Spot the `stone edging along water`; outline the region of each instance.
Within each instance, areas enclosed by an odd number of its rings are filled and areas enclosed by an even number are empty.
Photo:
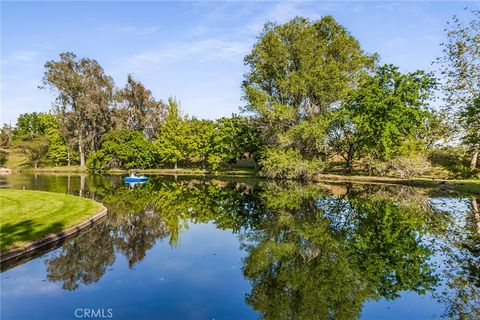
[[[73,235],[88,227],[92,226],[94,223],[107,215],[107,210],[104,206],[101,211],[77,225],[68,229],[62,231],[58,233],[49,235],[39,240],[30,243],[22,247],[13,249],[6,252],[0,254],[0,262],[3,263],[9,260],[20,257],[26,254],[39,249],[53,243]]]

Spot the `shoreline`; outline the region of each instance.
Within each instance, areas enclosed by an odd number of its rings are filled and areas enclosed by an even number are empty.
[[[358,175],[348,175],[328,173],[318,173],[306,181],[315,182],[343,182],[366,183],[375,183],[392,184],[426,188],[439,188],[447,190],[452,190],[469,193],[480,194],[480,180],[472,179],[438,179],[418,177],[405,179],[389,177]],[[146,174],[189,176],[204,176],[213,177],[217,176],[238,177],[245,177],[252,176],[262,179],[253,168],[233,168],[232,170],[216,171],[212,171],[201,169],[177,168],[179,169],[167,168],[162,169],[137,169],[133,170],[115,169],[111,169],[100,173],[117,175],[126,174],[131,171]],[[90,174],[87,168],[73,167],[46,167],[48,168],[26,169],[12,169],[6,174],[17,172],[34,173],[67,173]]]
[[[0,263],[2,264],[13,259],[18,259],[25,255],[29,254],[42,248],[76,234],[85,229],[94,225],[98,221],[103,218],[107,215],[107,208],[102,205],[101,210],[78,224],[74,226],[56,233],[50,234],[41,239],[29,242],[19,247],[16,247],[4,252],[0,252]]]

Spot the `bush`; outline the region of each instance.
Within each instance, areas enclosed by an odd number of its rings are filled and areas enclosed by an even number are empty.
[[[313,175],[317,172],[323,169],[324,165],[320,160],[309,160],[303,158],[298,150],[289,149],[287,150],[283,150],[270,148],[265,151],[262,158],[259,163],[261,167],[260,173],[264,176],[271,178],[288,179],[299,179],[304,180]]]
[[[406,179],[427,174],[431,169],[431,165],[427,158],[423,156],[418,155],[416,156],[410,156],[408,157],[404,156],[382,161],[374,160],[368,163],[368,170],[370,174],[382,176],[395,177],[399,178]]]
[[[103,150],[99,150],[90,154],[86,162],[87,168],[93,171],[102,171],[113,167],[112,161],[112,157],[111,156],[106,154]]]

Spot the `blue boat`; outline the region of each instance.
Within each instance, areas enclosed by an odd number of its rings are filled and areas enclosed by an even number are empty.
[[[124,182],[129,183],[144,182],[148,181],[148,177],[144,176],[129,176],[124,178]]]

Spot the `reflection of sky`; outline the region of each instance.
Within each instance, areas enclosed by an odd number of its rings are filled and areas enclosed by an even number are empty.
[[[401,298],[394,300],[390,300],[382,299],[377,302],[375,301],[370,301],[365,304],[362,313],[361,319],[385,319],[385,315],[388,315],[388,320],[423,319],[440,319],[443,312],[443,307],[439,304],[429,295],[421,295],[410,292],[403,292]]]
[[[159,319],[244,319],[257,318],[256,314],[244,303],[244,295],[250,291],[250,286],[241,273],[241,260],[244,254],[240,251],[237,237],[229,231],[217,230],[213,224],[191,224],[188,230],[182,233],[180,243],[176,248],[170,248],[167,239],[159,241],[147,254],[144,260],[135,265],[133,269],[128,269],[128,262],[121,254],[117,255],[116,261],[98,282],[88,286],[82,285],[74,292],[63,291],[60,283],[53,283],[46,280],[45,258],[36,259],[18,267],[2,273],[2,319],[57,319],[73,318],[74,308],[112,308],[115,318],[125,319],[142,318],[149,319],[153,315]],[[59,249],[49,255],[60,253]]]

